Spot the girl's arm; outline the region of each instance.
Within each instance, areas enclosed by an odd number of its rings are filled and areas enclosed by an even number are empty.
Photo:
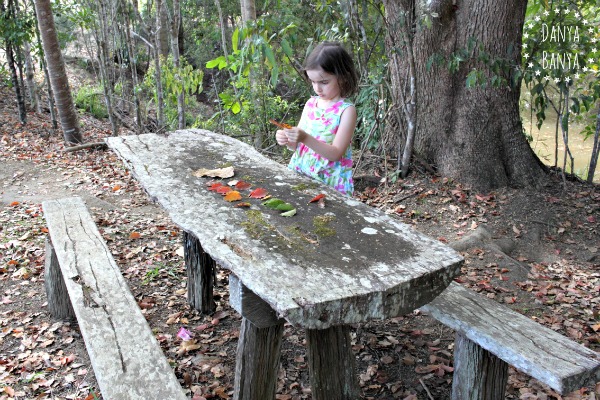
[[[330,161],[338,161],[344,154],[351,143],[352,138],[356,125],[357,117],[357,113],[354,106],[349,106],[342,113],[339,128],[331,145],[320,141],[310,135],[303,130],[297,127],[285,130],[288,140],[288,147],[290,144],[303,143],[317,153]]]

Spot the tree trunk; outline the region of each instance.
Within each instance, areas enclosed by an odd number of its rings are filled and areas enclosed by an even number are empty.
[[[180,0],[173,0],[173,13],[171,21],[171,38],[173,58],[174,67],[177,71],[180,67],[180,57],[179,38],[181,15]],[[183,82],[180,82],[181,86],[181,90],[177,97],[178,123],[178,129],[184,129],[186,124],[185,117],[185,93],[183,85]]]
[[[63,131],[64,139],[67,144],[78,144],[83,142],[79,124],[77,113],[74,106],[64,63],[58,40],[53,17],[49,0],[35,0],[35,5],[39,29],[50,78],[50,83],[55,97],[55,101]]]
[[[25,41],[24,45],[26,76],[27,83],[31,104],[38,114],[42,113],[41,112],[41,107],[39,95],[37,85],[35,81],[35,70],[31,53],[30,43]]]
[[[523,133],[519,110],[520,80],[511,75],[503,76],[509,83],[496,87],[489,83],[493,72],[477,58],[483,51],[494,61],[499,61],[511,66],[520,65],[521,38],[527,0],[513,0],[501,2],[489,0],[442,0],[430,2],[417,2],[406,0],[384,0],[388,28],[386,41],[390,62],[392,95],[396,104],[401,105],[401,99],[408,96],[399,92],[410,87],[407,74],[408,67],[400,23],[403,8],[414,15],[418,25],[426,15],[432,22],[431,26],[410,26],[414,36],[412,45],[415,61],[418,116],[414,149],[422,158],[434,165],[441,174],[458,180],[478,190],[485,191],[504,186],[534,186],[540,184],[544,176],[544,167],[530,147]],[[399,126],[408,126],[399,106],[384,140],[396,146],[400,146],[400,139],[404,140]],[[467,74],[474,69],[484,72],[488,80],[487,86],[466,88]],[[447,64],[461,51],[466,51],[473,37],[476,41],[474,51],[462,61],[454,63],[455,68],[451,71]],[[431,60],[441,55],[444,61],[427,66]],[[516,68],[510,68],[510,75]],[[516,83],[511,86],[512,78]]]
[[[597,115],[596,124],[596,128],[594,136],[594,140],[593,147],[588,170],[587,182],[592,183],[594,178],[595,172],[596,167],[600,152],[600,109]]]
[[[161,73],[161,30],[166,29],[162,24],[163,19],[162,16],[163,11],[162,0],[157,0],[156,5],[156,14],[155,41],[154,58],[156,87],[157,109],[157,125],[158,123],[157,131],[160,132],[163,130],[165,124],[164,117],[164,96]]]
[[[17,100],[20,121],[22,125],[26,124],[26,111],[24,99],[20,84],[19,83],[19,79],[15,65],[14,52],[14,46],[12,40],[9,38],[7,33],[3,32],[5,44],[7,63],[11,73],[11,79]],[[9,1],[8,18],[14,18],[14,11],[11,7],[11,3]],[[6,11],[3,0],[0,3],[0,14],[5,15],[7,10]]]

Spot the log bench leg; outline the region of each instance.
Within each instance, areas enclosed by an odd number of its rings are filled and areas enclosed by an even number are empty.
[[[274,325],[264,328],[259,328],[247,319],[243,317],[238,345],[236,360],[234,391],[233,400],[271,400],[275,399],[277,380],[284,323],[280,321]]]
[[[48,308],[51,315],[55,318],[63,320],[73,320],[76,318],[64,280],[54,247],[49,239],[46,239],[45,274],[45,286],[48,302]]]
[[[214,260],[203,249],[198,239],[193,234],[183,231],[184,256],[188,282],[188,303],[195,309],[204,314],[211,314],[216,308],[216,304],[213,299],[213,287],[215,282],[216,264]]]
[[[355,370],[355,356],[351,348],[350,333],[350,327],[346,325],[340,325],[321,330],[307,330],[307,347],[312,397],[315,400],[354,400],[359,398],[359,391],[358,382]]]
[[[455,339],[454,354],[454,371],[452,391],[452,400],[504,400],[508,376],[508,364],[493,354],[487,351],[458,332]]]

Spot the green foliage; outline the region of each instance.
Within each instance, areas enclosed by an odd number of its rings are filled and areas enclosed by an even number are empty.
[[[74,102],[77,108],[88,112],[98,119],[103,119],[108,117],[108,113],[104,101],[102,86],[81,86],[77,91],[74,98]]]
[[[202,92],[203,88],[202,83],[204,74],[202,70],[195,69],[181,58],[180,68],[175,68],[172,57],[169,57],[167,60],[161,63],[161,79],[163,84],[164,96],[164,107],[166,123],[169,128],[176,129],[178,122],[177,98],[180,93],[184,92],[185,106],[188,111],[197,107],[197,102],[194,96]],[[158,101],[155,89],[155,66],[151,65],[145,77],[140,89],[147,94],[149,98],[153,99],[154,105]],[[192,125],[194,122],[194,117],[190,112],[186,112],[186,125]]]

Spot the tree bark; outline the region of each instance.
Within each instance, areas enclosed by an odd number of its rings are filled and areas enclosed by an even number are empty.
[[[452,400],[503,400],[505,397],[505,390],[508,378],[508,364],[491,353],[485,350],[461,334],[457,332],[455,341],[454,354],[454,371],[452,391]]]
[[[171,20],[171,37],[173,60],[174,67],[177,71],[180,67],[180,57],[179,38],[181,15],[180,0],[173,0],[173,14]],[[185,93],[183,85],[183,81],[179,83],[182,85],[180,93],[177,96],[178,126],[179,129],[184,129],[186,125],[185,114]]]
[[[511,0],[504,2],[489,0],[441,0],[429,2],[418,2],[406,0],[384,0],[387,28],[386,46],[390,61],[392,95],[395,103],[400,104],[409,85],[407,78],[408,62],[403,44],[400,15],[403,9],[415,15],[414,21],[422,21],[425,16],[431,20],[431,26],[411,26],[414,33],[412,48],[415,59],[417,111],[418,116],[414,146],[415,152],[437,168],[438,173],[458,180],[478,190],[485,191],[504,186],[537,186],[544,179],[544,168],[524,137],[519,111],[520,79],[514,76],[515,67],[521,63],[520,47],[527,0]],[[485,52],[494,61],[499,61],[513,67],[504,77],[508,83],[495,88],[489,81],[492,76],[489,66],[478,60],[478,52]],[[386,133],[385,142],[398,147],[404,139],[400,127],[408,126],[399,106]],[[484,72],[488,79],[488,86],[466,88],[467,74],[474,69]],[[464,60],[455,64],[455,69],[451,71],[447,64],[461,51],[466,51],[474,38],[476,44],[471,54]],[[443,62],[429,64],[433,58],[442,56]]]
[[[19,118],[22,125],[26,124],[26,112],[25,103],[15,64],[14,51],[15,49],[13,41],[9,37],[5,37],[5,46],[7,62],[11,75],[11,81],[16,95],[19,113]],[[8,18],[15,18],[14,11],[11,6],[11,2],[9,0]],[[0,1],[0,14],[4,14],[7,12],[3,1]]]
[[[44,53],[49,73],[50,82],[54,96],[65,141],[68,144],[79,144],[83,141],[80,129],[78,117],[73,101],[71,93],[64,63],[57,36],[50,4],[50,0],[35,0],[35,4],[37,19],[43,46]]]
[[[37,85],[35,81],[35,70],[31,53],[30,46],[29,42],[25,42],[24,45],[25,60],[26,74],[26,78],[30,99],[32,107],[36,110],[36,113],[41,114],[41,108],[39,95]]]
[[[162,32],[166,27],[162,25],[163,17],[162,18],[163,11],[162,0],[156,0],[156,16],[155,20],[156,24],[155,31],[154,61],[155,67],[156,92],[157,102],[157,125],[158,123],[157,131],[161,132],[165,126],[164,115],[164,94],[162,82],[161,65],[161,48],[162,44],[161,39]]]
[[[596,167],[600,152],[600,109],[597,115],[596,124],[596,128],[594,136],[594,140],[593,147],[588,170],[587,182],[592,183],[594,178],[595,172]]]

